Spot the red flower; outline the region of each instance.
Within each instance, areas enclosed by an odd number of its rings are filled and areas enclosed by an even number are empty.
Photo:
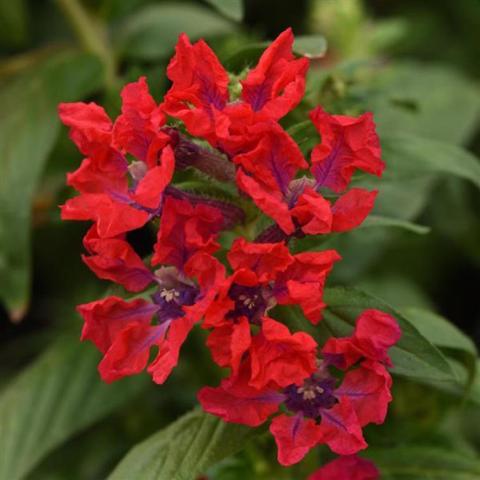
[[[297,106],[303,96],[305,89],[305,77],[310,63],[307,58],[295,59],[292,50],[294,36],[290,28],[281,33],[277,38],[266,50],[261,57],[256,67],[250,70],[245,80],[241,82],[243,88],[241,96],[242,100],[250,105],[255,112],[261,111],[267,117],[276,120],[280,119]]]
[[[286,327],[268,317],[267,312],[276,304],[299,304],[311,321],[319,321],[323,306],[322,299],[324,282],[335,261],[340,258],[335,251],[330,251],[292,255],[283,243],[257,244],[238,239],[234,242],[227,257],[234,270],[233,274],[223,280],[214,299],[206,311],[203,328],[213,329],[207,341],[213,357],[220,366],[229,367],[236,372],[245,353],[250,350],[252,362],[250,385],[260,389],[271,381],[283,387],[282,373],[290,372],[290,382],[303,379],[315,370],[314,360],[316,344],[310,337],[302,333],[291,334]],[[252,334],[252,326],[261,326],[257,335]]]
[[[316,186],[329,188],[335,192],[343,192],[350,182],[353,172],[357,169],[379,176],[383,173],[384,164],[381,160],[381,147],[375,129],[372,113],[368,112],[357,118],[341,115],[329,115],[321,107],[317,107],[310,114],[310,118],[321,135],[322,141],[312,152],[312,172],[316,180]]]
[[[154,254],[152,260],[152,264],[166,263],[175,266],[180,269],[193,252],[203,251],[209,253],[215,252],[220,246],[215,239],[218,232],[222,226],[223,217],[219,210],[205,205],[193,205],[187,201],[175,199],[170,197],[165,200],[157,241],[154,247]]]
[[[180,36],[176,48],[176,52],[167,69],[167,75],[173,84],[165,97],[163,108],[170,115],[183,121],[188,131],[193,135],[205,138],[213,145],[231,154],[246,143],[245,134],[247,126],[270,120],[278,120],[295,107],[302,98],[305,87],[305,77],[308,67],[308,62],[306,58],[295,59],[292,53],[292,47],[294,39],[291,29],[287,29],[268,47],[261,57],[257,66],[251,70],[242,84],[242,93],[239,100],[231,103],[228,88],[229,80],[228,75],[213,52],[203,40],[192,45],[185,33]]]
[[[282,413],[272,419],[270,429],[275,438],[278,448],[278,460],[283,465],[290,465],[299,461],[317,444],[326,444],[335,452],[342,455],[354,454],[367,446],[362,434],[362,427],[370,423],[383,423],[390,400],[391,377],[380,361],[380,357],[385,358],[386,352],[376,360],[371,359],[371,353],[367,350],[356,359],[363,361],[357,366],[347,371],[341,383],[329,370],[333,356],[325,354],[313,373],[299,381],[285,382],[282,389],[281,370],[275,369],[275,381],[262,382],[262,389],[251,383],[257,365],[268,364],[272,352],[259,350],[243,358],[238,369],[217,388],[205,387],[199,393],[199,400],[205,410],[220,417],[226,421],[255,426],[262,424],[282,407]],[[283,355],[291,355],[291,364],[297,362],[294,349],[287,353],[289,347],[285,345]],[[291,379],[292,372],[285,368],[286,380]],[[364,329],[361,320],[358,330]]]
[[[233,161],[239,166],[236,177],[239,188],[251,197],[259,209],[274,220],[285,234],[292,235],[301,231],[306,234],[326,234],[332,232],[348,231],[360,225],[372,210],[377,192],[372,192],[359,188],[353,188],[336,199],[333,203],[322,196],[318,189],[325,187],[311,178],[305,177],[297,178],[299,170],[309,167],[297,145],[289,135],[277,124],[271,122],[261,124],[248,130],[249,139],[255,146],[233,157]],[[258,139],[254,143],[253,138]]]
[[[210,206],[194,206],[183,200],[168,198],[165,203],[161,234],[159,240],[156,262],[161,261],[167,264],[152,274],[146,267],[127,242],[120,238],[102,239],[96,235],[95,226],[90,230],[85,239],[86,248],[95,255],[84,258],[88,265],[101,277],[115,281],[134,291],[138,291],[153,283],[158,287],[149,301],[141,299],[128,302],[116,297],[108,297],[103,300],[79,306],[78,309],[85,321],[82,339],[91,339],[105,355],[98,368],[104,381],[111,382],[124,376],[137,373],[145,368],[149,360],[151,347],[158,346],[158,353],[147,369],[156,383],[163,383],[177,363],[180,349],[193,325],[200,320],[215,294],[218,282],[224,279],[224,267],[209,254],[218,246],[215,241],[217,230],[213,225],[221,223],[221,213]],[[183,237],[186,233],[189,237],[188,241]]]
[[[330,338],[326,343],[322,350],[323,354],[329,357],[331,362],[339,368],[345,369],[356,363],[361,357],[371,360],[384,363],[388,366],[392,366],[390,359],[387,353],[389,348],[398,342],[401,336],[401,332],[397,322],[392,316],[381,311],[373,309],[363,311],[357,320],[355,329],[353,333],[350,337],[342,338]]]
[[[115,237],[125,232],[141,227],[150,219],[160,213],[164,190],[172,178],[174,167],[174,157],[172,148],[168,145],[169,137],[158,130],[165,120],[149,93],[143,77],[138,82],[127,85],[122,92],[124,102],[121,115],[113,125],[103,109],[94,104],[73,103],[59,105],[59,112],[61,119],[70,129],[70,136],[83,154],[87,155],[78,170],[68,176],[68,183],[79,191],[80,195],[69,200],[62,207],[62,218],[74,220],[93,220],[96,224],[98,235],[102,238]],[[138,160],[128,165],[125,153],[136,155]]]
[[[84,238],[84,246],[90,254],[89,256],[82,255],[82,259],[99,278],[110,280],[121,285],[126,289],[130,291],[136,292],[144,290],[154,279],[153,275],[127,241],[122,238],[101,239],[99,236],[95,225],[93,225]]]
[[[341,456],[320,468],[308,477],[308,480],[378,480],[380,477],[380,473],[374,464],[370,461],[354,455],[350,455],[348,456]]]

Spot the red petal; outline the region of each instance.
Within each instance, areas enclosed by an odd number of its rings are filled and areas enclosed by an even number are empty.
[[[332,209],[329,201],[325,199],[311,188],[307,188],[300,196],[291,212],[293,217],[297,220],[302,230],[306,234],[324,234],[332,232]]]
[[[159,346],[159,351],[155,359],[148,368],[148,372],[152,375],[153,381],[158,384],[164,383],[178,362],[180,350],[194,324],[194,320],[187,315],[173,320],[170,325],[166,338]]]
[[[255,179],[249,176],[240,168],[237,172],[236,182],[239,188],[250,196],[260,210],[277,222],[279,226],[285,233],[289,234],[293,233],[295,229],[287,203],[284,200],[281,192],[273,190],[269,191]]]
[[[361,426],[371,423],[382,424],[385,420],[388,408],[388,404],[392,400],[392,396],[390,392],[392,381],[391,377],[384,366],[378,362],[368,361],[364,361],[359,367],[347,372],[340,387],[336,392],[337,397],[344,396],[348,398],[355,411],[357,417]]]
[[[242,98],[245,102],[249,103],[254,111],[260,111],[271,119],[277,120],[284,116],[298,104],[303,96],[305,88],[305,78],[309,63],[306,58],[295,59],[292,50],[294,38],[290,28],[280,34],[277,38],[265,51],[261,57],[257,66],[251,70],[242,84]]]
[[[308,477],[308,480],[376,480],[380,479],[380,473],[376,467],[371,461],[352,455],[338,457],[338,458],[325,465]]]
[[[278,410],[279,404],[283,401],[284,397],[273,390],[265,390],[259,391],[248,386],[247,382],[250,375],[248,367],[248,364],[243,364],[245,368],[236,376],[222,380],[221,385],[216,388],[206,387],[201,389],[198,395],[198,398],[204,410],[219,417],[228,422],[244,424],[254,427],[263,423],[274,413]]]
[[[319,428],[312,419],[305,419],[300,416],[289,416],[282,414],[273,419],[270,426],[270,431],[274,437],[278,448],[278,460],[281,465],[288,466],[297,463],[302,460],[309,451],[318,444],[321,439],[321,432]]]
[[[362,430],[354,410],[353,406],[346,397],[340,397],[339,402],[333,408],[322,411],[322,418],[320,426],[322,434],[322,443],[326,443],[330,447],[332,451],[340,455],[348,455],[356,453],[361,450],[366,448],[367,444],[363,437]]]
[[[360,188],[352,188],[338,199],[335,203],[332,209],[333,216],[332,231],[337,232],[343,232],[351,230],[361,225],[374,207],[374,202],[378,192],[377,190],[370,192]]]
[[[128,242],[120,239],[101,239],[89,233],[94,229],[96,236],[96,228],[94,225],[85,238],[84,243],[86,247],[92,255],[88,256],[83,255],[82,259],[99,278],[110,280],[120,284],[130,291],[137,292],[146,288],[152,281],[153,277],[150,271],[145,266],[143,262],[133,249]]]
[[[251,378],[249,384],[256,389],[261,389],[267,386],[285,387],[294,383],[301,383],[317,369],[316,360],[317,343],[311,336],[303,332],[297,332],[292,335],[286,326],[267,317],[263,317],[261,334],[255,336],[250,349],[251,363]]]
[[[80,305],[76,308],[82,316],[85,323],[82,332],[81,340],[91,340],[101,352],[105,353],[110,347],[119,333],[130,324],[149,324],[153,315],[157,309],[156,306],[142,299],[138,299],[127,302],[118,297],[111,296],[104,299]]]
[[[379,176],[383,173],[384,164],[381,159],[381,150],[380,145],[371,113],[366,113],[357,118],[339,115],[329,115],[321,107],[317,107],[310,114],[311,119],[321,136],[322,142],[313,149],[311,158],[312,162],[312,172],[317,180],[317,186],[326,187],[336,192],[340,192],[346,189],[355,170],[358,169]]]
[[[256,243],[248,242],[243,238],[239,238],[234,241],[230,250],[227,255],[228,261],[234,270],[241,268],[248,268],[256,273],[259,282],[266,282],[274,279],[277,273],[284,270],[293,262],[293,258],[289,252],[288,248],[282,243]]]

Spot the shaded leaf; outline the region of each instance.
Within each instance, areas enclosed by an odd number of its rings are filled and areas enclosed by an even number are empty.
[[[327,41],[323,36],[319,35],[300,35],[295,37],[295,40],[293,48],[294,52],[299,55],[314,59],[320,58],[324,56],[327,50]]]
[[[373,110],[381,137],[399,131],[450,143],[463,144],[470,138],[476,127],[480,106],[480,97],[478,87],[460,72],[444,65],[429,64],[421,64],[413,62],[401,62],[372,72],[374,86],[368,93],[368,109]]]
[[[30,246],[31,202],[48,156],[54,145],[59,131],[60,124],[56,110],[58,102],[76,100],[93,91],[99,86],[100,72],[100,64],[94,57],[76,52],[63,52],[57,54],[35,69],[35,74],[30,73],[13,80],[3,87],[0,96],[2,111],[0,118],[0,167],[2,171],[0,178],[0,299],[4,301],[13,320],[20,320],[28,306],[30,275]]]
[[[25,0],[0,0],[0,42],[9,46],[19,46],[25,43],[27,36],[27,12]]]
[[[209,4],[221,13],[227,17],[233,20],[237,21],[241,21],[243,17],[243,0],[204,0]]]
[[[4,389],[0,397],[0,478],[12,480],[23,478],[42,458],[68,438],[119,408],[133,398],[145,384],[145,379],[137,377],[109,385],[100,380],[96,367],[100,357],[93,348],[83,345],[75,338],[62,338]]]
[[[133,448],[120,463],[109,477],[109,480],[123,480],[127,478],[138,478],[144,480],[193,480],[208,468],[224,458],[241,450],[249,439],[256,435],[260,431],[245,426],[226,423],[218,418],[202,412],[198,410],[194,410],[178,419],[167,427],[147,439]]]
[[[394,176],[397,180],[418,175],[431,173],[453,175],[471,181],[480,189],[480,161],[472,154],[461,147],[436,140],[432,140],[409,134],[396,134],[382,137],[383,154],[388,166],[387,177]]]
[[[426,234],[430,232],[430,228],[426,226],[420,225],[404,220],[376,215],[369,215],[366,219],[360,226],[359,228],[382,227],[390,227],[399,228],[419,234]]]
[[[435,313],[418,308],[406,308],[401,311],[416,327],[420,332],[423,335],[436,345],[441,347],[460,350],[466,352],[474,358],[478,355],[474,342],[465,334],[453,324],[443,317]]]
[[[410,445],[388,449],[378,449],[370,448],[366,455],[376,463],[380,470],[382,480],[418,480],[422,479],[439,480],[477,480],[480,476],[480,462],[477,458],[458,452],[443,448],[418,445]]]
[[[180,32],[186,32],[192,40],[203,36],[210,37],[231,32],[234,28],[230,22],[209,9],[192,4],[163,3],[155,5],[149,5],[139,10],[116,28],[113,33],[113,39],[119,55],[124,57],[145,60],[158,59],[172,54]]]

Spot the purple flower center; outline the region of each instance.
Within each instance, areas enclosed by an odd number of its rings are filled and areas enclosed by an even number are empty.
[[[185,316],[185,313],[182,307],[193,305],[197,299],[199,294],[199,289],[192,284],[184,282],[180,279],[178,273],[173,271],[167,267],[167,273],[160,273],[161,277],[159,281],[159,289],[152,296],[152,300],[159,307],[157,314],[159,323]]]
[[[319,417],[322,410],[330,409],[338,402],[334,394],[336,381],[333,377],[324,377],[320,379],[313,376],[306,380],[302,386],[294,385],[289,386],[283,391],[287,398],[284,402],[285,406],[291,411],[295,413],[301,413],[306,417],[315,419]]]
[[[259,324],[261,318],[264,314],[267,307],[267,302],[264,296],[262,287],[258,286],[245,286],[233,283],[229,291],[229,296],[235,303],[234,309],[229,313],[229,317],[233,319],[245,316],[252,323]]]

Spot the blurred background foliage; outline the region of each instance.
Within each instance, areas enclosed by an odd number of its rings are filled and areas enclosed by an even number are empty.
[[[335,247],[345,259],[335,267],[329,284],[360,287],[399,309],[444,356],[457,375],[457,383],[395,377],[395,398],[387,425],[366,430],[371,449],[366,454],[378,462],[386,479],[480,479],[480,381],[475,369],[480,338],[480,163],[480,62],[480,2],[476,0],[295,0],[205,0],[201,1],[101,0],[0,0],[0,479],[97,479],[106,478],[130,448],[192,408],[199,386],[217,381],[219,373],[212,367],[203,344],[203,332],[196,332],[183,349],[182,362],[165,386],[157,387],[144,375],[107,386],[99,381],[95,366],[99,357],[92,346],[78,343],[81,324],[73,306],[103,296],[108,285],[95,279],[80,260],[81,238],[88,226],[60,222],[58,206],[71,193],[65,186],[65,173],[75,168],[81,159],[58,120],[55,108],[60,101],[97,101],[112,115],[119,113],[119,91],[124,84],[145,74],[158,101],[169,86],[164,72],[179,33],[185,30],[193,39],[205,37],[231,72],[238,74],[255,62],[266,42],[290,25],[300,37],[295,50],[313,57],[305,101],[283,121],[306,154],[317,139],[305,119],[306,111],[319,102],[330,112],[352,114],[373,110],[381,137],[387,169],[382,181],[359,180],[381,189],[375,213],[361,228],[349,234],[298,241],[294,249]],[[326,449],[317,449],[299,466],[281,470],[275,463],[272,440],[259,434],[242,452],[211,465],[229,453],[214,451],[209,462],[196,465],[212,479],[302,479],[330,456]],[[145,463],[132,456],[138,473],[125,477],[129,462],[111,478],[190,478],[186,473],[155,474],[148,461],[161,457],[171,439],[192,460],[213,427],[194,414],[161,435],[153,450],[147,445],[136,451]],[[151,240],[151,232],[135,232],[131,238],[139,250]],[[249,434],[242,430],[234,434],[245,442]]]

